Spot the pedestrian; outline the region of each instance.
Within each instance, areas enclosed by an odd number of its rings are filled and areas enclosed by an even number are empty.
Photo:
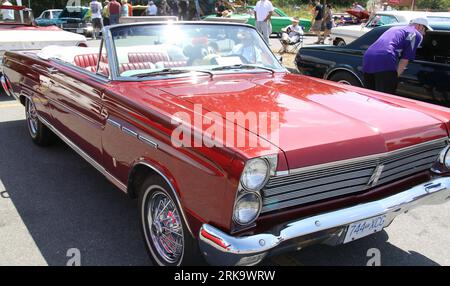
[[[414,60],[417,48],[420,44],[427,30],[432,30],[429,26],[426,18],[417,18],[412,20],[409,25],[403,26],[396,26],[391,28],[382,34],[366,51],[363,58],[363,66],[364,86],[369,89],[394,94],[396,90],[398,82],[398,77],[402,75],[410,60]]]
[[[103,24],[102,11],[103,8],[101,3],[96,0],[92,0],[90,3],[91,15],[92,22],[94,31],[93,30],[92,38],[95,39],[99,36],[100,32],[103,28]]]
[[[133,16],[133,6],[131,2],[130,4],[131,0],[129,0],[128,5],[127,3],[128,7],[128,16],[131,17]]]
[[[325,28],[323,36],[321,42],[323,45],[325,42],[326,38],[330,36],[332,27],[333,27],[333,17],[332,8],[331,4],[327,4],[325,9],[324,16],[324,26]]]
[[[128,17],[129,15],[129,13],[128,0],[122,0],[121,2],[122,4],[120,12],[120,17]]]
[[[179,10],[178,0],[168,0],[168,4],[170,8],[171,12],[172,17],[173,16],[177,16],[178,18]]]
[[[318,38],[315,44],[320,44],[322,41],[321,33],[323,18],[324,15],[323,6],[321,5],[319,0],[314,0],[316,1],[311,3],[314,9],[314,13],[311,23],[312,21],[312,25],[311,32],[312,30],[316,34]]]
[[[158,12],[158,8],[157,7],[154,3],[153,1],[149,1],[148,4],[147,11],[147,15],[150,16],[156,16]]]
[[[181,0],[179,1],[180,13],[180,20],[188,20],[188,14],[189,0]]]
[[[109,4],[110,23],[111,25],[115,25],[119,23],[119,21],[121,10],[121,4],[115,0],[111,0]]]
[[[225,6],[223,1],[222,0],[218,0],[220,1],[217,1],[215,9],[216,15],[217,17],[221,17],[223,16],[223,12],[227,10]]]
[[[259,0],[256,5],[254,9],[254,12],[256,24],[256,28],[258,31],[263,37],[267,44],[269,44],[269,37],[271,33],[271,17],[274,11],[274,8],[270,0]]]
[[[2,9],[0,10],[2,17],[2,18],[5,22],[5,20],[11,21],[14,21],[15,19],[14,14],[14,10],[10,9]],[[2,6],[13,6],[11,2],[7,0],[2,0],[1,3]]]
[[[169,16],[170,14],[170,9],[169,5],[168,5],[166,0],[161,0],[160,5],[158,8],[159,12],[160,15],[165,16]]]
[[[104,26],[106,26],[110,25],[109,14],[109,1],[107,0],[104,3],[102,13],[103,18],[103,22]]]

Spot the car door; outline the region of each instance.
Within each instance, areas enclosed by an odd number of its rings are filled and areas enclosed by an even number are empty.
[[[48,94],[49,101],[51,102],[51,111],[54,121],[55,127],[77,147],[81,149],[92,159],[98,163],[102,163],[102,152],[101,133],[106,121],[106,117],[102,112],[102,98],[106,83],[108,82],[107,78],[103,78],[93,72],[67,64],[58,61],[54,66],[50,76],[50,86]]]
[[[450,33],[447,31],[435,31],[428,32],[417,52],[416,59],[408,64],[407,68],[400,78],[397,91],[398,95],[412,98],[429,102],[446,106],[450,106],[450,52],[448,48],[450,44]]]

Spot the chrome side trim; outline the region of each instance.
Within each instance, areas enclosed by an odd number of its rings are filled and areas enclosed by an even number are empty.
[[[126,193],[127,191],[127,186],[121,182],[116,178],[104,169],[102,165],[101,165],[92,158],[74,143],[59,131],[45,119],[38,115],[39,120],[44,124],[54,133],[85,160],[101,173],[117,187],[121,190]]]
[[[148,167],[154,171],[160,176],[164,179],[171,189],[172,192],[176,200],[182,214],[183,218],[183,219],[190,234],[194,237],[195,237],[186,218],[186,217],[183,206],[175,189],[173,185],[170,181],[165,174],[164,174],[159,170],[150,164],[144,161],[140,161],[135,164],[132,169],[133,170],[136,166],[141,165]]]
[[[214,265],[233,265],[254,264],[259,262],[268,254],[277,249],[288,251],[290,246],[297,248],[301,245],[313,243],[327,243],[327,239],[334,239],[334,245],[343,244],[348,226],[352,223],[383,215],[385,219],[384,227],[388,226],[398,216],[421,205],[431,205],[444,203],[450,201],[450,178],[445,177],[432,180],[391,196],[371,202],[364,203],[334,211],[319,214],[278,225],[266,232],[248,236],[234,237],[208,224],[202,224],[199,235],[199,245],[202,253],[207,261]],[[312,241],[310,235],[322,236],[322,240]],[[279,249],[281,244],[283,248]]]
[[[143,142],[147,144],[156,149],[158,148],[158,144],[154,142],[148,138],[144,136],[140,135],[138,135],[138,139]]]
[[[132,137],[136,137],[137,139],[138,133],[126,127],[122,126],[122,131],[126,134],[131,136]]]
[[[121,129],[121,124],[109,118],[107,119],[107,123],[108,123],[113,126],[119,129]]]
[[[348,164],[353,163],[357,163],[370,160],[377,159],[384,159],[382,158],[393,156],[400,153],[418,148],[429,145],[431,145],[450,140],[446,137],[414,145],[404,148],[388,152],[371,155],[355,158],[327,163],[316,165],[298,168],[289,170],[289,175],[309,171],[336,166]]]

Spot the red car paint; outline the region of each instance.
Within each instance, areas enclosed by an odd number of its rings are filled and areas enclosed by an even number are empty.
[[[33,98],[40,115],[51,123],[61,132],[93,158],[124,185],[128,185],[133,167],[140,162],[147,162],[168,178],[178,194],[193,232],[197,234],[202,223],[209,223],[228,232],[235,231],[232,221],[232,213],[238,182],[246,160],[263,155],[278,154],[278,171],[391,151],[438,138],[448,136],[450,113],[447,109],[424,103],[357,88],[345,86],[330,82],[286,73],[247,73],[177,78],[138,82],[112,82],[104,83],[86,74],[54,62],[45,62],[30,54],[6,53],[5,72],[16,94]],[[205,111],[212,110],[222,115],[228,111],[276,111],[280,113],[280,137],[279,146],[210,148],[204,147],[176,148],[171,144],[170,137],[175,127],[170,118],[176,112],[183,111],[193,116],[193,104],[202,104]],[[315,212],[333,209],[348,204],[356,204],[374,197],[400,191],[419,179],[415,176],[372,190],[365,194],[323,202],[312,206],[304,206],[265,215],[259,218],[253,229],[264,228],[281,220],[286,221]],[[105,114],[123,125],[146,135],[159,145],[157,150],[129,136],[107,123]],[[53,76],[45,73],[46,67],[58,68],[59,72]],[[242,126],[237,126],[234,133],[244,132],[248,137],[249,131]],[[44,85],[49,79],[55,84],[51,87]],[[421,174],[422,178],[431,174]]]

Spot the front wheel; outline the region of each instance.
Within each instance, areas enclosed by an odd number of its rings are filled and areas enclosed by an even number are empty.
[[[177,201],[171,189],[165,181],[159,177],[149,177],[141,186],[139,194],[139,201],[141,221],[141,228],[146,244],[147,249],[152,260],[156,265],[161,266],[200,265],[204,263],[199,250],[197,242],[190,232],[186,225],[184,218]]]
[[[26,116],[26,120],[30,136],[35,144],[42,146],[46,146],[50,145],[53,141],[54,137],[50,129],[41,122],[38,117],[36,108],[34,103],[32,99],[28,98],[27,97],[25,106]]]
[[[346,44],[344,40],[342,39],[336,39],[333,44],[336,46],[341,47],[345,46]]]
[[[343,84],[355,86],[360,87],[362,86],[358,79],[355,76],[348,72],[342,71],[338,71],[329,78],[329,80],[337,82]]]

